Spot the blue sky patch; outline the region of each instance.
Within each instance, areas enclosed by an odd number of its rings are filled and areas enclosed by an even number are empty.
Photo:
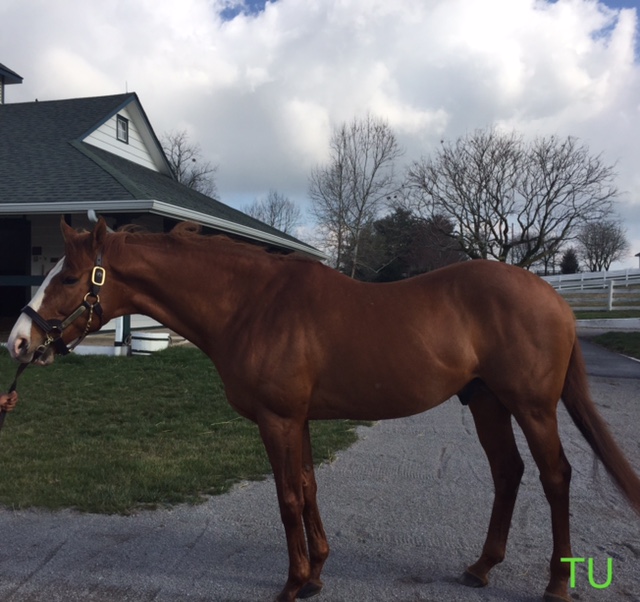
[[[255,15],[265,10],[265,4],[273,0],[232,0],[228,2],[228,6],[223,9],[220,14],[224,21],[229,21],[241,14],[248,15]]]
[[[628,8],[639,8],[638,0],[604,0],[604,4],[611,8],[617,9]]]

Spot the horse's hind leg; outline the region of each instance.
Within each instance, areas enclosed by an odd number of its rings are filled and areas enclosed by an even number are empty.
[[[488,458],[494,483],[494,501],[487,535],[480,558],[472,565],[468,567],[463,576],[463,583],[468,586],[479,587],[487,585],[489,571],[504,559],[508,535],[517,494],[524,468],[515,440],[511,420],[511,414],[483,384],[477,384],[470,393],[469,403],[480,442]]]
[[[553,540],[553,551],[550,563],[550,580],[543,598],[549,602],[561,600],[570,601],[568,594],[567,585],[570,574],[570,565],[560,559],[572,557],[570,538],[569,509],[569,493],[571,474],[571,467],[565,455],[558,435],[557,418],[557,401],[552,404],[524,407],[514,414],[526,437],[532,454],[539,469],[541,482],[551,510],[551,516]]]
[[[323,566],[329,554],[329,547],[322,523],[318,507],[316,494],[317,488],[314,471],[309,426],[308,421],[304,427],[303,440],[303,450],[302,481],[304,501],[303,517],[308,541],[310,564],[310,577],[308,582],[298,594],[298,598],[307,598],[317,594],[322,588],[322,582],[320,576]]]

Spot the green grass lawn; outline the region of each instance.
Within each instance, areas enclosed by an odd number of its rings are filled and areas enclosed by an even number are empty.
[[[640,359],[640,332],[609,332],[604,334],[594,337],[593,341],[614,351],[635,358]]]
[[[640,317],[640,311],[634,310],[615,310],[611,311],[578,311],[574,312],[577,319],[581,319],[585,320],[592,319],[612,319],[635,318]]]
[[[172,348],[149,357],[118,358],[74,355],[58,359],[49,367],[28,367],[18,385],[20,401],[16,409],[8,415],[0,437],[0,504],[13,508],[38,507],[52,509],[70,508],[97,513],[128,513],[141,508],[202,501],[206,495],[224,493],[238,481],[260,479],[270,472],[270,467],[255,425],[237,415],[226,402],[222,384],[211,362],[200,351],[190,348]],[[349,421],[312,422],[312,438],[316,463],[330,460],[337,450],[346,448],[356,440],[355,422]],[[0,352],[0,374],[8,388],[17,367],[3,348]]]

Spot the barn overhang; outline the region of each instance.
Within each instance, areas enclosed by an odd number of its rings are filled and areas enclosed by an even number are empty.
[[[297,241],[291,240],[241,224],[193,210],[152,199],[134,200],[114,200],[83,202],[78,201],[70,202],[61,201],[41,202],[0,203],[0,216],[50,215],[61,214],[87,214],[88,210],[99,214],[122,213],[145,213],[178,220],[193,221],[204,226],[247,239],[256,241],[269,245],[292,250],[320,260],[326,260],[326,255],[320,251]]]

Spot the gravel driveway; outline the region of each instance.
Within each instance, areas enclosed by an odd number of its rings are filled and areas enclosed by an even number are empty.
[[[455,399],[427,413],[362,429],[360,441],[318,471],[319,501],[332,551],[324,572],[325,587],[318,601],[333,602],[495,601],[526,602],[539,600],[546,584],[551,543],[549,515],[536,470],[520,431],[517,435],[526,468],[514,516],[506,561],[494,570],[490,587],[474,591],[456,583],[464,567],[475,559],[482,546],[492,501],[492,487],[487,463],[476,437],[470,412]],[[0,602],[100,602],[271,601],[285,582],[287,558],[272,479],[263,482],[247,484],[198,506],[140,513],[130,517],[77,514],[71,511],[53,512],[0,510]],[[615,491],[601,467],[594,464],[593,455],[561,407],[562,440],[573,468],[572,495],[572,527],[574,555],[593,559],[595,583],[606,582],[608,558],[613,560],[613,583],[606,589],[591,588],[585,565],[577,571],[575,597],[581,601],[640,601],[640,521]],[[640,364],[584,343],[594,397],[635,467],[640,471]]]

